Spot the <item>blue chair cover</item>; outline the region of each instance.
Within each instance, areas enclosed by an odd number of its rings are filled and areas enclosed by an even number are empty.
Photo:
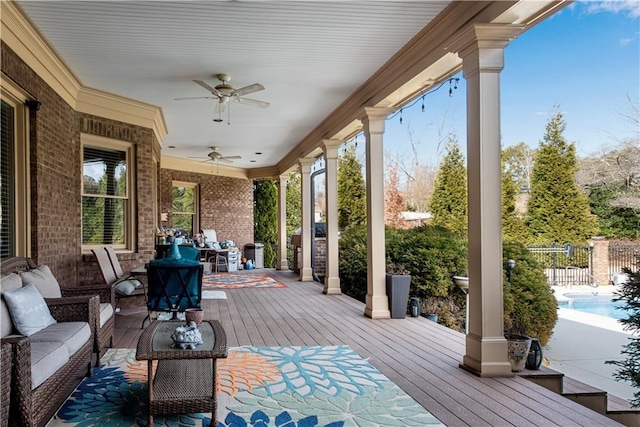
[[[182,312],[189,308],[201,308],[203,266],[197,260],[180,259],[166,259],[152,260],[147,268],[148,284],[148,291],[147,306],[149,311],[161,311]]]

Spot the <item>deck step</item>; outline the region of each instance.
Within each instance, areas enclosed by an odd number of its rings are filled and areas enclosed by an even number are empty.
[[[608,395],[607,392],[582,382],[566,376],[562,373],[546,367],[541,366],[539,370],[524,370],[516,374],[546,388],[588,408],[605,415],[610,418],[629,427],[640,427],[640,408],[636,409],[631,407],[629,402],[616,396]]]

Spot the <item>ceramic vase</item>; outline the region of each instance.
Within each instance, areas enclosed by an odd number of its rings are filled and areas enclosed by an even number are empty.
[[[512,372],[518,372],[524,369],[528,356],[531,343],[531,338],[523,335],[507,334],[505,336],[508,343],[508,359],[511,365]]]

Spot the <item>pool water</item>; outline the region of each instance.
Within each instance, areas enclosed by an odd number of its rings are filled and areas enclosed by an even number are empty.
[[[561,307],[598,315],[616,319],[620,319],[628,317],[626,311],[621,309],[624,305],[624,301],[612,301],[613,295],[598,295],[576,294],[565,294],[564,296],[573,300],[568,302],[559,302],[559,306]]]

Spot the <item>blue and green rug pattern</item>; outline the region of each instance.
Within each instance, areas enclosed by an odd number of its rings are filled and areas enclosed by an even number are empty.
[[[218,360],[218,422],[216,427],[266,427],[421,426],[444,425],[348,346],[289,347],[238,347],[230,349],[228,358]],[[59,410],[49,426],[146,426],[147,375],[146,362],[135,361],[135,349],[109,349],[91,377],[84,380]],[[154,416],[156,426],[211,426],[211,414],[184,414],[169,416]]]

